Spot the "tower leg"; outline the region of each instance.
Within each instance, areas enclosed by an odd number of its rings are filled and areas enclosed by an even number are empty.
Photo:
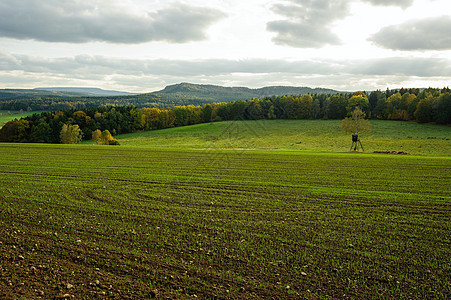
[[[355,150],[353,151],[358,151],[359,146],[360,144],[360,148],[362,149],[363,152],[364,150],[363,146],[360,140],[359,138],[359,140],[354,142],[353,140],[350,150],[350,151]]]

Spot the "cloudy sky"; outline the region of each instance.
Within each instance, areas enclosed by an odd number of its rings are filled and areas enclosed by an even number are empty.
[[[259,87],[271,85],[287,85],[331,88],[350,91],[408,87],[436,87],[451,86],[451,1],[445,0],[188,0],[0,0],[0,88],[27,88],[59,86],[94,87],[134,92],[148,92],[161,89],[167,85],[183,82],[237,86]]]

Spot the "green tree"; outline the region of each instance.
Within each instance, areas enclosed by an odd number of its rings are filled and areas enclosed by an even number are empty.
[[[345,117],[346,117],[347,112],[346,105],[347,107],[347,102],[345,98],[341,95],[334,95],[332,96],[331,96],[328,102],[326,110],[327,116],[330,119],[341,119]]]
[[[372,113],[372,116],[373,118],[377,116],[378,114],[379,113],[375,111],[375,109],[380,99],[382,99],[385,101],[386,98],[385,93],[379,90],[378,90],[370,93],[369,97],[368,97],[370,109]],[[380,111],[379,114],[381,113]]]
[[[275,110],[274,112],[274,107],[275,106],[271,105],[268,111],[268,113],[267,118],[270,119],[276,119]]]
[[[51,142],[52,136],[51,138],[52,130],[49,124],[43,121],[41,122],[40,122],[36,125],[32,127],[30,138],[31,142],[43,143],[47,143]]]
[[[417,96],[416,98],[415,98],[408,104],[407,109],[408,119],[410,120],[414,120],[415,118],[415,112],[417,108],[418,103],[422,100]]]
[[[19,120],[15,120],[7,122],[0,130],[0,141],[9,142],[28,142],[30,131],[31,125],[29,121],[23,119]]]
[[[450,124],[451,122],[451,92],[448,92],[441,95],[437,104],[436,113],[436,119],[435,121],[440,124]]]
[[[299,97],[289,96],[285,98],[285,118],[291,119],[295,119],[299,118],[299,112],[301,108],[301,105]]]
[[[204,106],[203,104],[202,118],[204,123],[210,122],[212,119],[213,105],[211,104],[205,104]]]
[[[418,102],[417,107],[414,114],[418,122],[423,123],[431,122],[432,121],[431,116],[431,108],[432,96],[430,96],[430,97],[422,99],[422,100]]]
[[[87,116],[86,112],[82,111],[77,111],[73,113],[73,117],[77,125],[78,124],[82,128],[88,125],[91,119],[91,117],[89,116]]]
[[[378,119],[385,119],[387,118],[387,114],[388,108],[387,110],[388,104],[387,99],[384,93],[382,98],[382,96],[381,95],[378,99],[375,107],[373,111],[373,117],[375,117]]]
[[[240,120],[250,116],[245,114],[248,107],[248,103],[240,100],[241,101],[235,101],[228,104],[229,108],[230,106],[229,116],[230,120]],[[251,102],[253,101],[255,100],[251,100]]]
[[[263,110],[257,99],[254,99],[249,101],[246,111],[246,115],[247,119],[254,120],[264,119]]]
[[[321,116],[321,109],[320,100],[318,99],[314,99],[312,105],[312,118],[315,119],[319,119]]]
[[[214,120],[216,121],[220,121],[231,120],[232,118],[231,111],[231,107],[232,107],[230,103],[218,103],[215,108],[212,114],[213,116],[214,114]]]

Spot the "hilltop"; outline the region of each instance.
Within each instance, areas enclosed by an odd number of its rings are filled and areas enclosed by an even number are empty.
[[[162,90],[130,97],[123,97],[120,99],[130,99],[136,106],[159,107],[170,107],[180,105],[202,105],[207,103],[220,102],[228,102],[240,100],[248,100],[256,98],[275,96],[292,95],[319,94],[335,94],[340,92],[335,90],[323,88],[296,87],[292,86],[272,86],[255,89],[244,87],[228,87],[213,85],[209,85],[186,83],[170,85]]]
[[[339,93],[339,91],[323,88],[296,87],[292,86],[272,86],[253,89],[246,87],[226,87],[214,85],[203,85],[188,83],[182,83],[166,86],[163,90],[150,93],[148,95],[156,96],[163,99],[169,96],[183,96],[189,99],[200,99],[222,101],[226,102],[240,100],[246,100],[268,96],[298,95],[311,94],[332,94]]]

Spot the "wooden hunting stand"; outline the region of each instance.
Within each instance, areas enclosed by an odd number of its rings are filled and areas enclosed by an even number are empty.
[[[351,152],[354,147],[354,151],[358,151],[359,145],[363,152],[364,150],[362,143],[361,143],[357,133],[356,134],[352,134],[352,144],[350,150]]]

